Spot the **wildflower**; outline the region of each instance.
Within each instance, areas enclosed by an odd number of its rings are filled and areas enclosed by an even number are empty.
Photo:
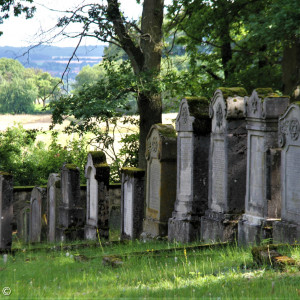
[[[178,258],[176,257],[174,257],[175,263],[177,263]]]
[[[70,254],[68,251],[66,254],[66,256],[67,258]]]

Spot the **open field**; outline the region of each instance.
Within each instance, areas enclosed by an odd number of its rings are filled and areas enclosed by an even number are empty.
[[[188,249],[173,249],[168,252],[153,251],[159,249],[169,249],[180,245],[161,241],[144,243],[136,241],[125,244],[114,244],[65,250],[56,244],[56,250],[50,250],[28,251],[27,247],[13,256],[9,255],[7,263],[0,261],[0,268],[1,290],[5,287],[9,287],[12,292],[10,299],[40,299],[44,298],[59,299],[88,299],[92,298],[105,299],[135,298],[144,299],[184,299],[298,299],[300,294],[299,267],[289,267],[283,270],[274,270],[267,267],[258,267],[253,264],[250,248],[239,248],[233,245],[220,248]],[[300,260],[300,248],[285,247],[282,251],[296,259]],[[103,256],[111,255],[121,263],[117,266],[103,265]]]

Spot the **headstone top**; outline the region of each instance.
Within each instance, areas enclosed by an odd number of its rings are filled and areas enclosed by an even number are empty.
[[[246,90],[242,88],[218,88],[215,92],[213,97],[211,101],[209,112],[211,118],[216,118],[217,126],[222,124],[223,119],[244,119],[244,98],[247,94]],[[222,102],[224,103],[222,106]]]
[[[55,185],[55,187],[60,188],[60,184],[59,185],[58,181],[60,182],[60,174],[56,173],[51,173],[48,178],[48,179],[47,187],[49,188],[51,186]]]
[[[178,115],[176,119],[176,129],[179,133],[179,131],[192,131],[196,132],[205,133],[210,131],[210,127],[209,122],[206,121],[209,119],[209,103],[206,97],[186,97],[181,101]]]
[[[176,160],[177,150],[176,146],[177,142],[176,130],[174,128],[171,124],[154,124],[151,128],[147,136],[146,143],[146,154],[145,152],[146,159],[155,158],[159,159],[160,161],[167,160]]]
[[[106,163],[106,156],[104,152],[102,151],[92,151],[88,153],[88,157],[91,157],[94,165],[102,164]]]
[[[126,168],[122,168],[121,172],[131,177],[137,178],[142,177],[144,176],[145,172],[145,170],[143,169],[132,167],[124,167]]]
[[[247,118],[270,119],[277,119],[279,115],[281,115],[286,109],[289,104],[289,97],[285,96],[281,96],[277,93],[273,93],[272,89],[268,88],[261,88],[253,91],[251,97],[245,97],[245,115]]]
[[[300,132],[300,103],[298,102],[297,102],[290,105],[287,110],[282,117],[279,118],[279,125],[278,129],[279,133],[278,138],[279,146],[283,148],[286,144],[289,145],[289,144],[300,145],[300,138],[299,140]]]

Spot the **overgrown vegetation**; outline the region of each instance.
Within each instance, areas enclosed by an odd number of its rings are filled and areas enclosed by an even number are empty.
[[[24,250],[17,253],[13,257],[9,255],[7,263],[0,261],[0,273],[1,287],[9,287],[12,292],[11,297],[18,298],[38,299],[43,298],[59,299],[66,298],[80,299],[85,298],[111,299],[130,298],[147,298],[156,299],[161,298],[198,299],[296,299],[299,295],[299,267],[287,267],[282,270],[272,269],[266,266],[259,267],[253,264],[250,248],[239,248],[233,245],[219,249],[210,248],[202,250],[175,249],[169,252],[153,252],[157,249],[169,249],[180,245],[160,241],[144,243],[137,241],[126,244],[115,243],[106,245],[103,241],[97,248],[85,246],[67,250],[57,243],[55,251],[30,251],[27,247],[21,246]],[[117,267],[102,264],[102,258],[108,255],[114,255],[123,263]],[[280,249],[297,260],[300,258],[300,247],[286,247]]]

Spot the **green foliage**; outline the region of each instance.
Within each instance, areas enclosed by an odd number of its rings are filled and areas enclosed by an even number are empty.
[[[62,146],[58,141],[58,133],[53,131],[50,145],[48,147],[42,142],[36,142],[37,134],[41,133],[36,130],[26,130],[20,125],[16,125],[16,126],[8,128],[4,132],[0,132],[0,169],[13,174],[15,185],[41,185],[46,184],[50,173],[58,173],[64,162],[76,164],[80,169],[81,173],[81,181],[85,182],[84,173],[84,168],[87,157],[87,144],[85,138],[69,141],[66,146]]]
[[[0,113],[31,113],[35,111],[34,103],[37,99],[41,98],[44,104],[45,104],[46,99],[53,95],[57,95],[58,89],[55,92],[53,88],[59,84],[59,78],[54,78],[48,73],[40,70],[26,69],[17,61],[12,59],[2,58],[0,60]]]

